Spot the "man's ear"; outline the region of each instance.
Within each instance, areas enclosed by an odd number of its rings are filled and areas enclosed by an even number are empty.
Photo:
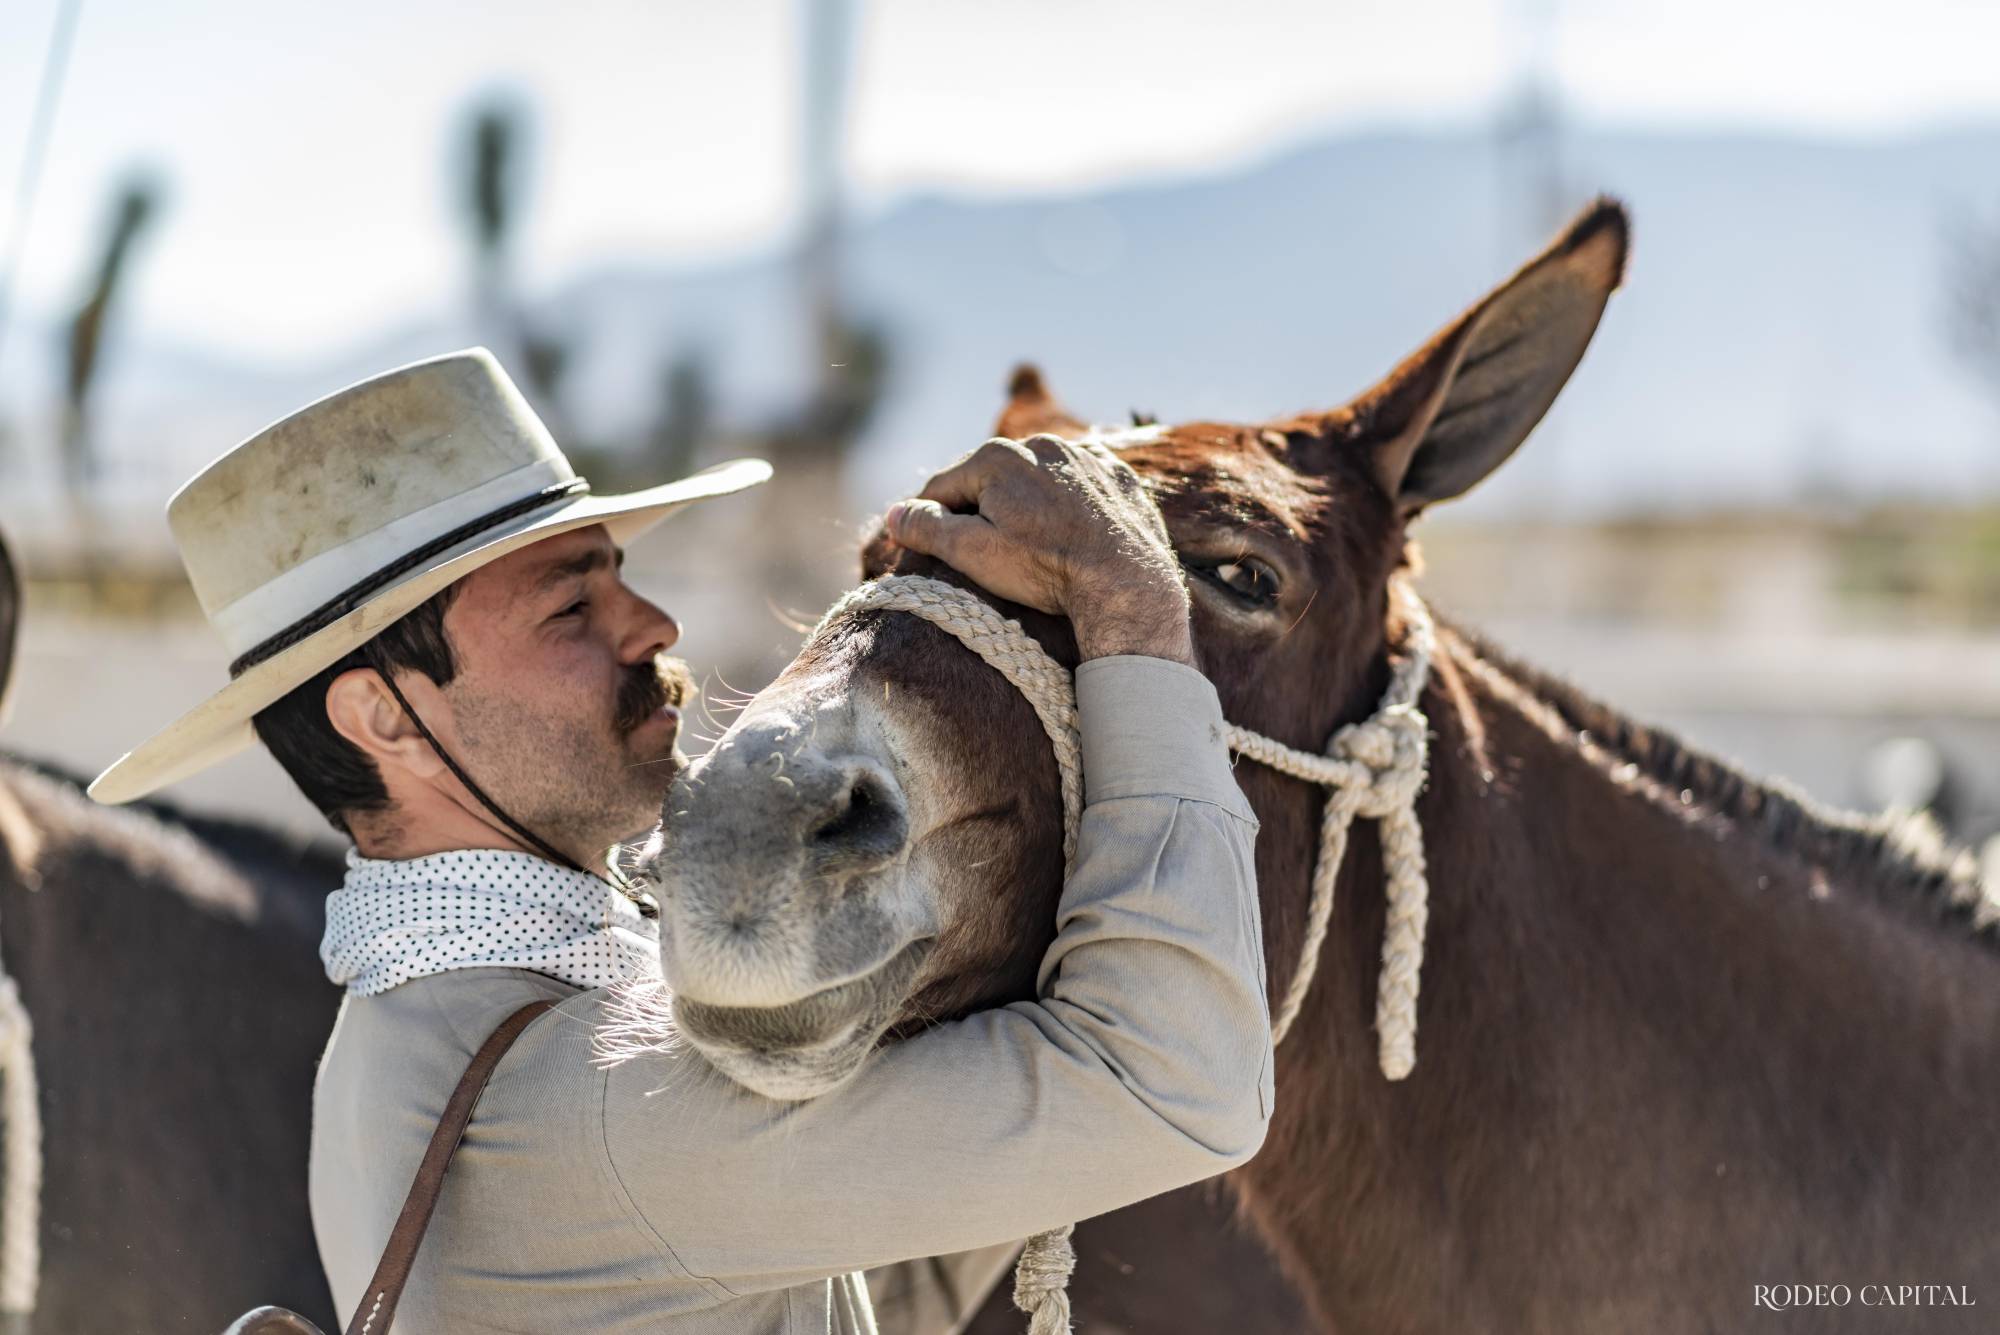
[[[1555,243],[1429,341],[1345,410],[1355,432],[1348,439],[1369,451],[1369,470],[1405,516],[1465,492],[1508,459],[1541,419],[1584,354],[1609,297],[1622,280],[1630,228],[1622,205],[1602,198],[1575,220]]]
[[[367,755],[385,775],[392,766],[425,780],[436,776],[444,765],[373,668],[356,668],[339,674],[328,687],[325,704],[329,721],[336,732]],[[402,687],[408,695],[414,686],[406,684]]]

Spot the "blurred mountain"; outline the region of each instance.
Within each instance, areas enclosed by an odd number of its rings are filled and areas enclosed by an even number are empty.
[[[876,506],[988,430],[1010,365],[1031,358],[1082,415],[1114,422],[1136,407],[1168,420],[1257,417],[1343,401],[1527,257],[1544,239],[1521,228],[1522,202],[1503,188],[1499,142],[1467,134],[1375,134],[1320,141],[1217,176],[1136,183],[1065,197],[906,196],[852,221],[844,279],[859,314],[884,324],[895,374],[848,485],[853,509]],[[1632,267],[1589,356],[1537,439],[1470,504],[1485,513],[1593,514],[1818,500],[1945,499],[2000,492],[2000,420],[1949,358],[1943,327],[1947,216],[2000,197],[2000,126],[1876,142],[1602,131],[1574,131],[1561,144],[1562,177],[1576,206],[1600,190],[1623,197],[1636,220]],[[699,348],[714,373],[714,416],[724,430],[750,431],[802,395],[811,373],[792,257],[767,253],[696,268],[612,260],[532,299],[536,320],[573,344],[564,418],[597,440],[639,436],[656,406],[662,367],[676,350]],[[311,366],[262,366],[134,341],[107,350],[99,436],[121,493],[157,505],[181,477],[266,421],[353,378],[472,339],[463,320],[386,311],[384,330]],[[28,354],[51,342],[32,329],[17,333],[0,412],[54,399],[52,373]],[[38,455],[39,421],[15,422],[13,455]]]

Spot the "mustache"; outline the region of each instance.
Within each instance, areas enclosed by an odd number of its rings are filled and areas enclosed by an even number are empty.
[[[685,661],[662,655],[650,661],[628,667],[617,692],[614,722],[620,732],[628,733],[636,729],[663,706],[670,705],[678,709],[699,693],[691,672]]]

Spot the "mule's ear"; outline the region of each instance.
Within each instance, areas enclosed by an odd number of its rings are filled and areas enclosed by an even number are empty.
[[[902,549],[889,538],[884,527],[879,520],[871,520],[863,531],[860,552],[860,578],[863,583],[872,580],[888,572]]]
[[[1618,202],[1599,198],[1551,246],[1422,347],[1348,408],[1376,479],[1406,515],[1465,492],[1505,461],[1539,422],[1582,357],[1608,299],[1621,281],[1628,245],[1628,218]]]
[[[1066,437],[1082,435],[1089,426],[1072,415],[1049,393],[1038,367],[1025,363],[1017,366],[1011,375],[1008,387],[1009,401],[996,422],[993,434],[1013,439],[1021,439],[1044,432]]]
[[[0,725],[7,719],[11,684],[17,649],[18,629],[23,598],[21,580],[4,537],[0,534]]]

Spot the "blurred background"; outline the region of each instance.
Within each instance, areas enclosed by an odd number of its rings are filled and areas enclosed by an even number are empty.
[[[860,523],[987,433],[1011,364],[1032,358],[1081,416],[1249,420],[1345,401],[1537,249],[1567,215],[1600,191],[1622,196],[1636,220],[1629,280],[1552,417],[1491,484],[1423,524],[1428,593],[1442,607],[1636,714],[1838,805],[1927,807],[2000,870],[2000,88],[2000,7],[1978,0],[1592,0],[1235,0],[1227,6],[1111,0],[823,0],[535,5],[406,0],[297,8],[230,0],[24,0],[0,12],[0,515],[32,586],[7,748],[87,776],[225,680],[224,653],[197,616],[164,528],[164,501],[187,475],[270,420],[368,373],[475,342],[495,349],[600,490],[649,481],[743,452],[778,462],[773,486],[678,519],[632,551],[633,581],[686,620],[683,649],[714,694],[768,681],[830,596],[853,581]],[[261,751],[175,789],[176,802],[331,835]]]

